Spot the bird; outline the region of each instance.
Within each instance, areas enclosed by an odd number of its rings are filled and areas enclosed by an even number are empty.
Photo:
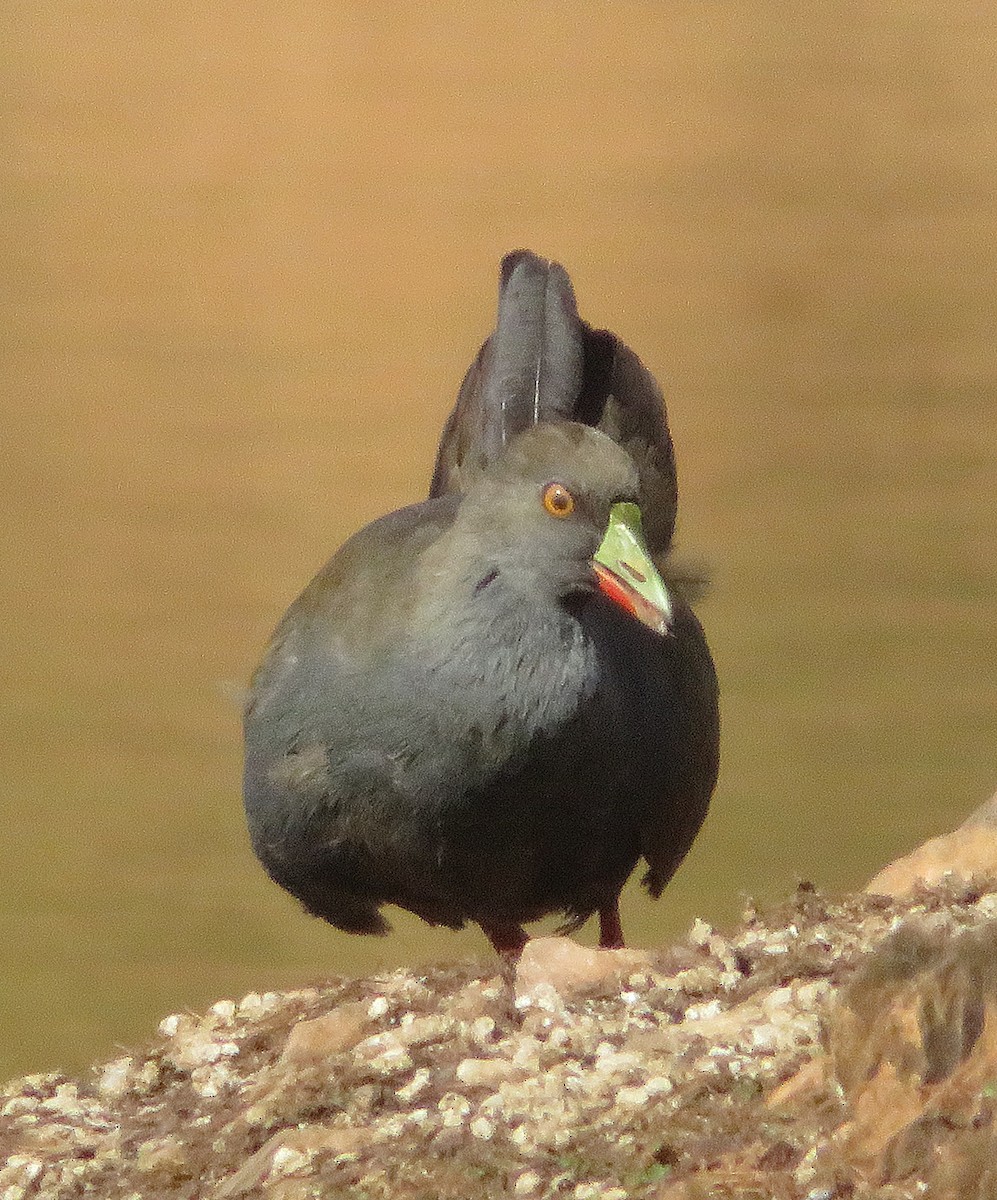
[[[642,857],[647,889],[657,897],[687,852],[706,814],[719,764],[718,690],[713,662],[700,624],[684,600],[663,582],[642,529],[641,500],[664,494],[667,511],[649,520],[659,556],[670,544],[675,515],[674,466],[664,417],[642,426],[665,431],[668,454],[634,452],[634,422],[619,401],[604,428],[580,419],[579,391],[610,409],[610,399],[586,383],[586,327],[579,321],[566,275],[527,251],[503,262],[498,326],[469,372],[443,433],[430,496],[361,528],[337,551],[283,616],[253,677],[245,712],[244,803],[253,850],[272,879],[312,913],[347,933],[384,934],[384,904],[405,908],[435,926],[478,924],[499,954],[514,963],[526,943],[525,923],[559,912],[567,934],[598,913],[601,948],[623,946],[619,893]]]

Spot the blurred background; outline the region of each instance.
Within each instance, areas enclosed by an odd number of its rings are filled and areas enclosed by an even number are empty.
[[[0,174],[2,344],[0,790],[4,836],[0,913],[0,1074],[78,1066],[147,1038],[166,1012],[319,978],[488,952],[480,933],[451,934],[399,916],[390,939],[348,938],[305,917],[251,859],[241,815],[239,694],[275,621],[326,556],[362,523],[425,494],[439,428],[464,370],[493,321],[499,256],[526,245],[567,265],[585,318],[620,333],[659,378],[667,396],[681,472],[680,548],[711,566],[715,584],[701,609],[723,680],[724,764],[712,814],[688,861],[657,906],[630,888],[622,915],[632,943],[651,946],[681,933],[696,914],[721,925],[736,917],[744,896],[777,899],[803,878],[831,891],[860,887],[883,862],[958,822],[997,786],[997,503],[997,108],[997,17],[964,0],[802,2],[340,2],[154,4],[144,0],[21,3],[0,4],[7,119]]]

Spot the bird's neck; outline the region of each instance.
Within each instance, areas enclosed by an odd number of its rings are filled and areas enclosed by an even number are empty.
[[[573,713],[594,679],[595,650],[575,617],[551,594],[535,587],[528,574],[474,552],[448,558],[450,547],[441,539],[426,559],[420,582],[422,593],[418,606],[418,627],[410,631],[429,686],[439,686],[452,696],[457,695],[503,717],[515,716],[534,730],[554,727]]]

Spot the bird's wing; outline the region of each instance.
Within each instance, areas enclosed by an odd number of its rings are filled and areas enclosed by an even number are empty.
[[[647,807],[641,830],[641,851],[649,867],[644,883],[653,896],[658,896],[687,853],[705,817],[717,777],[719,762],[719,718],[717,681],[713,661],[699,622],[687,605],[679,601],[671,634],[656,643],[658,660],[644,664],[650,675],[642,694],[661,707],[656,722],[655,746],[647,779]]]
[[[414,599],[413,581],[421,554],[451,525],[459,498],[446,497],[409,506],[375,520],[350,538],[321,569],[285,613],[252,680],[247,709],[249,719],[291,686],[303,693],[314,691],[315,706],[322,707],[323,688],[354,673],[367,671],[371,660],[403,627]]]

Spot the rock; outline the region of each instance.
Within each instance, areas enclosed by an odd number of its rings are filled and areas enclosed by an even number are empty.
[[[216,1004],[203,1017],[181,1014],[164,1020],[160,1039],[76,1080],[57,1074],[29,1076],[0,1089],[0,1200],[178,1195],[197,1200],[309,1200],[316,1196],[355,1195],[381,1200],[411,1195],[619,1198],[631,1196],[675,1200],[709,1194],[820,1197],[879,1194],[887,1177],[891,1195],[925,1193],[946,1200],[991,1193],[997,1185],[997,893],[948,880],[897,899],[865,893],[832,901],[806,886],[768,913],[751,907],[738,927],[720,932],[699,920],[681,945],[663,952],[589,950],[562,938],[539,938],[525,949],[513,990],[492,963],[428,967]],[[996,828],[984,812],[963,829],[986,834]]]
[[[932,887],[949,875],[964,879],[997,877],[997,793],[986,802],[978,809],[956,830],[928,841],[909,854],[884,867],[865,887],[867,892],[898,897],[909,895],[919,887]]]
[[[468,1087],[495,1089],[505,1082],[515,1079],[524,1079],[528,1072],[507,1059],[491,1059],[469,1058],[461,1061],[457,1067],[455,1074],[457,1080]]]
[[[361,1129],[340,1129],[311,1125],[293,1130],[284,1130],[274,1135],[232,1175],[222,1182],[215,1193],[214,1200],[234,1200],[270,1181],[291,1175],[310,1175],[314,1158],[319,1154],[335,1155],[355,1153],[371,1140],[368,1131]]]
[[[480,1016],[489,1015],[492,1007],[506,992],[506,985],[501,976],[493,976],[480,979],[470,980],[453,998],[450,1008],[451,1014],[455,1017],[466,1020],[471,1020]]]
[[[997,1075],[997,921],[953,936],[918,925],[902,926],[876,950],[841,994],[829,1021],[828,1040],[831,1070],[849,1102],[849,1119],[835,1134],[837,1145],[866,1177],[882,1179],[924,1174],[934,1160],[937,1127],[968,1130],[993,1122],[993,1106],[986,1094]]]
[[[324,1015],[310,1020],[301,1021],[292,1028],[280,1057],[280,1066],[290,1069],[310,1067],[353,1047],[362,1039],[371,1023],[367,1005],[358,1002],[342,1004]]]
[[[630,974],[648,968],[650,958],[645,952],[625,949],[617,950],[594,949],[582,946],[566,937],[543,937],[529,940],[522,952],[515,972],[515,991],[517,1004],[548,996],[551,988],[562,1000],[600,990],[616,987]]]
[[[110,1099],[120,1098],[130,1087],[134,1061],[131,1056],[124,1056],[106,1065],[102,1070],[101,1076],[98,1084],[98,1090],[103,1098]]]
[[[433,1015],[421,1017],[413,1017],[407,1014],[400,1023],[396,1032],[399,1042],[405,1046],[416,1047],[440,1042],[444,1040],[453,1032],[454,1022],[448,1015]]]
[[[146,1175],[162,1176],[167,1180],[183,1176],[187,1165],[186,1153],[181,1140],[176,1134],[169,1134],[162,1137],[151,1139],[139,1145],[136,1156],[136,1166],[139,1172]]]

